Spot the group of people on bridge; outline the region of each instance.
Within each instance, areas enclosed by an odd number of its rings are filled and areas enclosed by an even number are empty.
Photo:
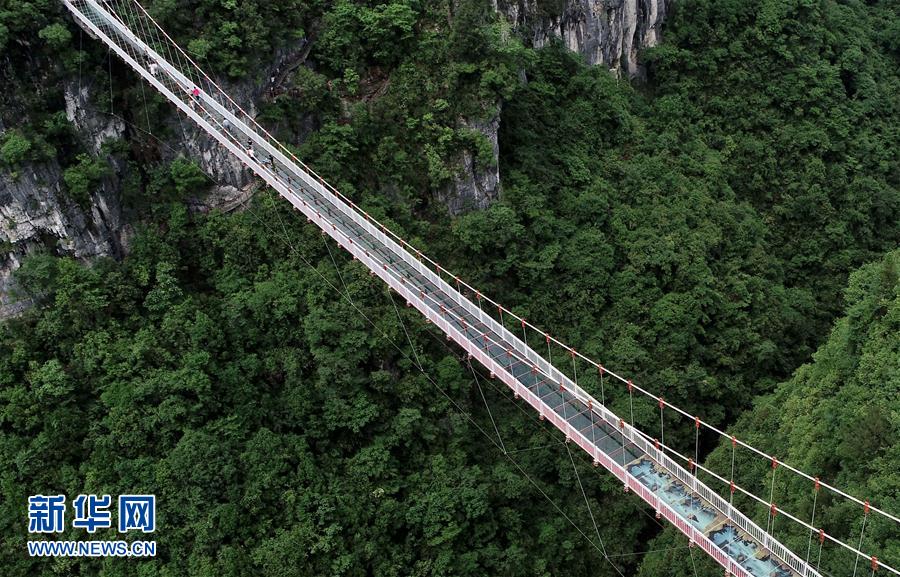
[[[214,121],[222,129],[222,133],[228,137],[234,144],[239,145],[238,139],[233,133],[233,125],[226,114],[221,114],[221,120],[217,120],[210,110],[204,106],[200,88],[195,85],[188,87],[179,82],[178,83],[188,95],[187,101],[192,110],[203,112],[207,119]],[[154,78],[159,78],[160,74],[160,63],[152,56],[147,59],[146,67]],[[251,160],[255,160],[256,156],[254,144],[252,139],[248,139],[244,151]],[[276,171],[276,162],[273,154],[269,154],[265,166],[275,173]]]

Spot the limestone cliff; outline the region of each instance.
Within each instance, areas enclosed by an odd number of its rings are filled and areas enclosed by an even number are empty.
[[[0,317],[16,313],[21,308],[12,289],[12,272],[17,269],[23,257],[36,250],[41,249],[86,259],[102,256],[119,256],[122,252],[122,243],[130,229],[124,225],[119,200],[120,183],[115,175],[122,167],[120,158],[102,152],[103,145],[122,136],[126,127],[114,117],[104,117],[84,107],[82,98],[87,94],[87,87],[80,91],[72,85],[65,88],[67,113],[85,149],[106,159],[111,169],[109,176],[104,177],[90,196],[89,208],[84,209],[70,199],[65,192],[62,168],[55,159],[36,164],[28,163],[13,170],[0,170],[0,217],[3,221],[0,233],[3,250],[0,256]]]
[[[102,256],[120,256],[126,251],[130,228],[121,201],[123,180],[129,171],[126,152],[111,152],[105,144],[120,140],[133,141],[139,135],[119,119],[92,107],[94,87],[72,79],[64,87],[66,116],[73,125],[82,149],[108,163],[110,170],[82,208],[68,197],[59,160],[0,170],[0,278],[0,316],[10,310],[10,276],[26,254],[40,249],[87,259]],[[534,47],[543,47],[557,37],[570,49],[583,54],[589,64],[603,65],[629,78],[642,74],[636,55],[642,48],[655,45],[660,40],[660,26],[672,0],[493,0],[495,9]],[[436,195],[452,214],[485,208],[499,197],[501,185],[498,163],[498,134],[501,104],[487,105],[484,118],[459,118],[459,126],[481,135],[486,143],[480,154],[465,149],[457,160],[454,180]],[[235,207],[245,196],[249,180],[239,163],[192,123],[172,113],[168,120],[170,138],[158,143],[150,161],[166,161],[181,153],[194,160],[218,183],[209,197],[190,202],[198,210]],[[285,73],[304,61],[310,50],[305,40],[279,51],[262,77],[269,80],[265,83],[250,81],[225,87],[252,114],[253,104],[278,85]],[[6,110],[7,116],[14,124],[24,119],[14,117],[15,111]],[[0,134],[5,130],[0,120]]]
[[[490,161],[480,159],[476,153],[467,149],[463,150],[456,163],[455,173],[451,184],[438,192],[437,199],[448,208],[451,215],[458,215],[469,210],[479,210],[487,208],[493,202],[499,198],[501,188],[499,166],[499,149],[498,132],[500,124],[500,106],[496,105],[492,116],[485,120],[460,118],[460,126],[480,135],[490,147]]]
[[[643,72],[638,60],[638,54],[641,49],[654,46],[660,41],[660,29],[672,0],[540,0],[493,0],[494,7],[531,46],[540,48],[557,39],[561,40],[569,50],[582,54],[589,64],[606,66],[616,74],[630,79],[642,76]],[[500,196],[501,184],[498,163],[498,148],[497,136],[500,120],[500,112],[498,104],[492,117],[480,120],[462,119],[460,125],[481,134],[493,147],[493,162],[480,162],[471,151],[465,149],[459,158],[453,182],[437,194],[438,200],[446,205],[451,214],[457,215],[468,210],[485,208]]]
[[[628,78],[639,77],[642,72],[637,56],[641,49],[656,45],[660,39],[660,29],[672,0],[556,0],[552,2],[545,0],[494,0],[495,6],[532,46],[539,48],[558,38],[571,50],[582,54],[590,65],[603,65]]]
[[[13,170],[0,170],[0,217],[3,221],[0,233],[3,249],[0,255],[0,317],[16,313],[21,309],[12,286],[12,274],[26,255],[37,250],[47,250],[55,254],[65,254],[87,260],[104,256],[121,257],[127,249],[127,241],[132,231],[121,203],[122,186],[129,168],[123,153],[110,151],[105,145],[133,136],[133,132],[120,118],[98,110],[93,104],[93,89],[89,84],[70,82],[64,87],[65,111],[82,148],[108,165],[109,172],[91,193],[89,203],[83,207],[72,201],[66,190],[62,168],[56,159],[37,163],[27,163]],[[248,180],[239,163],[187,121],[180,122],[174,115],[168,121],[173,124],[170,132],[178,136],[170,142],[159,142],[160,158],[168,160],[180,153],[196,161],[207,174],[213,175],[217,183],[206,205],[227,204],[237,196]]]
[[[80,148],[105,162],[109,168],[108,174],[92,192],[86,209],[72,201],[66,190],[63,168],[56,159],[14,167],[0,167],[0,318],[18,313],[28,304],[20,301],[14,290],[12,274],[25,256],[37,250],[69,255],[88,261],[102,256],[121,257],[127,250],[132,227],[121,202],[122,190],[129,169],[126,152],[110,152],[108,145],[121,140],[149,149],[142,152],[153,162],[169,161],[180,155],[195,161],[216,183],[207,196],[188,200],[192,209],[202,211],[214,209],[230,210],[240,205],[250,193],[250,176],[236,159],[192,122],[177,116],[173,109],[166,120],[168,137],[161,139],[138,132],[137,127],[127,125],[118,117],[97,108],[98,92],[88,78],[69,79],[63,87],[65,113],[74,130]],[[251,114],[255,114],[255,103],[262,98],[267,86],[249,79],[239,84],[226,86],[226,90]],[[279,50],[269,70],[275,71],[294,58],[305,42],[288,49]],[[4,112],[10,117],[14,117],[15,104],[7,104]],[[6,129],[0,118],[0,137]]]

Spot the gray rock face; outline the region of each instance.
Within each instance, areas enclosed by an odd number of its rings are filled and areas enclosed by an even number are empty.
[[[189,120],[182,118],[179,126],[177,117],[173,117],[173,133],[179,135],[177,139],[162,149],[162,159],[169,162],[182,155],[195,162],[215,183],[209,195],[211,199],[229,197],[239,194],[251,181],[249,172],[244,169],[240,161],[201,128]],[[195,200],[199,202],[205,202],[200,199]]]
[[[12,284],[12,272],[18,268],[23,257],[36,250],[45,249],[58,254],[69,254],[78,258],[88,259],[104,256],[120,256],[124,250],[124,241],[132,230],[123,221],[119,200],[120,183],[116,175],[122,168],[120,159],[104,153],[102,147],[106,142],[120,138],[125,130],[124,124],[117,119],[97,112],[85,105],[89,89],[71,84],[65,88],[66,112],[84,146],[94,155],[105,158],[112,170],[92,193],[89,208],[85,210],[70,200],[64,192],[63,170],[55,160],[37,164],[28,164],[13,171],[0,172],[0,241],[4,245],[0,255],[0,317],[19,312],[22,303],[17,303]]]
[[[125,132],[125,125],[119,118],[101,113],[91,107],[90,99],[92,85],[71,82],[65,87],[64,94],[66,116],[73,126],[79,138],[90,152],[95,156],[101,155],[102,147],[106,142],[110,142],[122,137]]]
[[[0,316],[16,310],[11,275],[19,266],[23,257],[32,252],[43,248],[59,254],[70,254],[78,258],[90,259],[101,256],[119,256],[123,251],[123,240],[131,229],[122,222],[120,206],[118,202],[118,181],[113,177],[106,178],[92,195],[89,210],[84,210],[69,200],[63,192],[61,168],[55,161],[42,164],[28,166],[14,173],[0,173],[0,242],[4,243],[3,256],[0,256]]]
[[[643,73],[637,59],[637,53],[643,48],[655,46],[660,41],[660,27],[673,0],[560,0],[561,8],[549,8],[538,0],[494,0],[498,11],[537,48],[545,46],[555,38],[561,39],[568,48],[583,55],[589,64],[606,66],[618,74],[623,74],[630,78],[639,77]]]
[[[120,202],[123,175],[127,169],[123,158],[105,151],[104,144],[129,136],[122,119],[97,110],[93,103],[93,85],[73,81],[64,87],[65,108],[66,114],[84,148],[94,156],[106,161],[112,171],[92,194],[88,210],[82,209],[66,196],[62,167],[54,160],[38,164],[29,164],[12,171],[0,169],[0,318],[20,313],[29,304],[16,299],[12,275],[26,255],[40,249],[87,260],[107,256],[118,258],[126,254],[133,227],[126,222]],[[216,183],[207,196],[189,200],[190,208],[204,212],[215,209],[232,210],[240,206],[250,194],[250,175],[235,158],[190,120],[177,116],[174,112],[167,121],[173,138],[160,144],[159,153],[165,162],[182,155],[196,162]],[[265,87],[249,79],[245,84],[224,87],[249,114],[255,115],[254,105],[260,98]],[[294,57],[294,51],[304,48],[300,44],[292,50],[279,51],[273,68]],[[5,129],[0,122],[0,135]]]
[[[672,0],[558,0],[557,8],[548,8],[545,0],[492,0],[497,11],[537,49],[557,39],[561,39],[568,49],[583,55],[589,64],[606,66],[617,75],[633,78],[642,76],[643,72],[636,57],[641,49],[656,45],[660,40],[660,29]],[[481,133],[491,144],[493,151],[493,162],[480,162],[470,150],[464,151],[459,160],[453,183],[437,193],[437,199],[445,205],[453,216],[469,210],[485,209],[499,197],[501,191],[498,161],[499,150],[497,136],[500,119],[499,105],[490,120],[461,120],[461,125]]]
[[[457,163],[455,176],[452,183],[438,193],[438,200],[446,205],[451,215],[458,215],[470,210],[480,210],[486,208],[500,196],[499,150],[498,133],[500,123],[500,108],[498,104],[492,117],[486,120],[470,119],[460,119],[460,125],[481,135],[491,147],[491,162],[480,160],[473,151],[467,149],[463,151]]]

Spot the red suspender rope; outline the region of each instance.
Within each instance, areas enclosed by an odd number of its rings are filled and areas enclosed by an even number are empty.
[[[625,429],[625,425],[624,420],[620,418],[619,420],[619,424],[622,436],[622,463],[624,482],[624,490],[627,494],[628,490],[627,477],[627,472],[625,468],[626,462],[626,455],[625,457],[626,450]]]
[[[820,564],[823,545],[824,545],[825,537],[824,529],[819,529],[819,541],[820,545],[817,558],[816,569],[818,572]]]
[[[775,481],[776,471],[778,466],[778,462],[776,458],[772,456],[772,481],[770,495],[770,503],[774,503],[774,497]],[[770,532],[770,522],[774,525],[774,515],[770,515],[770,518],[767,518],[767,532]]]

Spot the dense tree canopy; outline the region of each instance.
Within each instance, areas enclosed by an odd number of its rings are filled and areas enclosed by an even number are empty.
[[[570,499],[581,482],[592,496],[591,507],[615,522],[601,529],[606,546],[625,551],[640,532],[641,524],[630,524],[638,503],[603,498],[614,493],[611,477],[597,475],[581,455],[574,455],[580,478],[559,441],[484,375],[475,377],[436,333],[394,302],[361,266],[340,255],[334,268],[318,231],[296,226],[288,237],[264,224],[290,218],[291,211],[263,194],[241,215],[190,219],[184,208],[173,204],[163,228],[141,232],[123,264],[103,260],[88,269],[69,259],[33,258],[18,273],[24,289],[43,293],[44,306],[3,327],[0,391],[1,532],[7,536],[0,557],[6,576],[43,572],[48,560],[24,557],[26,497],[36,491],[67,494],[147,492],[157,494],[159,555],[155,560],[135,563],[60,561],[64,571],[113,575],[551,575],[563,572],[614,574],[540,491],[583,528],[591,522],[582,502]],[[512,460],[500,452],[480,393],[486,394]],[[416,370],[405,332],[409,329],[425,371]],[[345,286],[350,302],[332,288]]]
[[[897,412],[900,383],[900,251],[895,251],[853,273],[845,292],[845,314],[835,324],[829,338],[815,354],[812,362],[799,368],[791,379],[779,385],[773,393],[760,398],[735,424],[733,433],[767,452],[891,513],[900,510],[898,466],[900,448],[895,441],[900,433],[900,416]],[[900,555],[900,545],[895,524],[872,514],[863,529],[864,508],[822,490],[816,501],[816,526],[855,547],[862,532],[864,550],[895,566]],[[804,520],[812,519],[814,487],[810,481],[785,473],[775,479],[774,495],[778,506]],[[759,495],[771,490],[772,474],[768,463],[744,451],[736,452],[736,482]],[[829,575],[851,574],[856,558],[829,541],[821,550],[821,568]],[[693,568],[675,555],[648,556],[641,569],[641,575],[659,575],[662,567],[677,566],[674,575],[693,576]],[[778,523],[775,536],[804,556],[810,548],[808,532],[786,520]],[[707,464],[715,470],[728,471],[733,452],[727,440],[710,455]],[[737,495],[735,503],[766,527],[766,508]],[[668,530],[651,545],[664,549],[683,540]],[[813,539],[812,560],[819,562],[818,539]],[[727,497],[728,488],[715,484],[720,493]],[[862,559],[863,569],[868,569],[867,559]]]
[[[310,61],[289,73],[291,90],[260,104],[260,120],[354,200],[476,285],[576,347],[717,424],[730,425],[776,453],[896,510],[896,372],[896,257],[883,256],[900,242],[900,29],[897,0],[677,0],[660,46],[644,54],[647,82],[631,86],[556,46],[532,51],[481,1],[306,2],[154,0],[147,7],[203,65],[229,82],[254,86],[274,54],[310,42]],[[147,123],[165,139],[169,108],[71,24],[58,2],[0,0],[0,72],[9,80],[0,101],[0,169],[14,173],[27,164],[54,160],[63,168],[65,193],[82,205],[114,168],[85,149],[63,113],[65,83],[92,82],[95,109],[118,113],[131,123],[118,149],[125,207],[143,226],[124,261],[83,264],[46,255],[33,256],[19,272],[20,285],[39,302],[35,310],[3,326],[0,344],[0,525],[0,565],[13,576],[46,572],[51,564],[22,557],[26,497],[34,492],[157,492],[160,500],[160,557],[144,563],[59,560],[52,571],[88,575],[616,575],[600,550],[608,550],[620,571],[647,575],[720,573],[670,532],[663,532],[637,501],[571,453],[491,382],[473,374],[429,327],[400,307],[356,265],[331,256],[319,236],[263,191],[245,212],[190,216],[181,202],[208,186],[196,166],[183,158],[167,165],[134,125]],[[499,109],[502,198],[489,209],[450,220],[436,197],[453,179],[461,150],[493,163],[486,138],[463,121],[495,116]],[[853,534],[853,512],[834,507],[822,514],[834,534]],[[637,421],[652,431],[658,424],[653,405],[637,404]],[[790,486],[781,501],[804,510],[805,488]],[[845,307],[847,312],[811,366],[807,363]],[[741,471],[748,486],[766,480],[748,461]],[[582,482],[599,525],[600,545],[581,495]],[[896,542],[875,526],[872,540],[896,552]],[[627,408],[627,395],[606,391],[615,410]],[[775,407],[786,408],[776,434],[769,436]],[[352,303],[333,291],[347,285]],[[822,437],[839,444],[825,452]],[[863,394],[877,399],[860,409]]]

